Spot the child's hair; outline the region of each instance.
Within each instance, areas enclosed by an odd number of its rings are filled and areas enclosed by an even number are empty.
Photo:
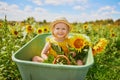
[[[55,19],[50,25],[51,32],[53,30],[54,26],[58,23],[63,23],[67,25],[69,29],[70,32],[71,28],[71,25],[70,24],[65,17],[59,17]]]

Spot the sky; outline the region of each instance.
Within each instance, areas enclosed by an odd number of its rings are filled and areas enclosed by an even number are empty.
[[[104,19],[111,19],[115,20],[120,19],[120,0],[0,0],[0,19],[4,19],[4,16],[7,15],[7,20],[17,21],[21,21],[25,20],[29,17],[35,17],[33,18],[37,21],[41,21],[45,20],[49,22],[54,20],[57,17],[66,17],[66,19],[70,22],[81,22],[92,21]]]

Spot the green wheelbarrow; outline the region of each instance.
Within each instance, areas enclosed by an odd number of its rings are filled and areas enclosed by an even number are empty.
[[[92,65],[94,62],[94,61],[91,48],[89,50],[85,65],[80,66],[70,65],[63,65],[53,64],[43,63],[33,62],[31,61],[32,57],[38,55],[38,56],[40,55],[40,51],[42,50],[45,43],[45,38],[51,34],[41,34],[39,35],[38,35],[26,44],[15,53],[12,55],[12,59],[17,65],[23,80],[84,80],[89,69]]]

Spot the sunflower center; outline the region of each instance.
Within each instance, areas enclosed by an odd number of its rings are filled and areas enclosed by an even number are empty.
[[[42,33],[42,30],[38,30],[38,33]]]
[[[44,31],[47,31],[47,29],[44,29]]]
[[[19,33],[16,31],[14,31],[14,34],[17,35]]]
[[[81,48],[83,45],[83,40],[79,39],[76,39],[74,42],[75,49],[76,48]]]

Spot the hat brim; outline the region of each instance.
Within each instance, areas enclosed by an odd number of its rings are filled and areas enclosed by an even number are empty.
[[[52,30],[57,23],[62,23],[66,24],[69,28],[69,32],[71,30],[71,26],[69,22],[64,20],[57,20],[53,22],[50,24],[50,26]]]

